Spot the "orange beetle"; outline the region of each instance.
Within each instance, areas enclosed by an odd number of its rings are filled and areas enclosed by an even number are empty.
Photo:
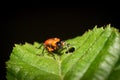
[[[45,49],[50,53],[51,53],[55,60],[55,57],[53,53],[55,53],[59,51],[60,50],[66,49],[66,53],[73,52],[75,49],[73,47],[69,49],[68,49],[70,46],[70,44],[66,44],[65,42],[60,40],[60,38],[55,38],[57,37],[53,38],[50,38],[45,41],[44,41],[43,45],[44,47],[42,51],[42,54],[39,55],[44,55],[44,51]],[[42,45],[39,47],[40,48]]]
[[[65,42],[60,40],[59,38],[52,38],[48,39],[43,43],[45,48],[46,48],[48,52],[54,52],[60,50],[58,49],[62,49],[65,44]]]

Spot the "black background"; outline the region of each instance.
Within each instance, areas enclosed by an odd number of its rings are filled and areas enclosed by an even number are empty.
[[[32,44],[34,41],[43,42],[45,39],[53,37],[59,37],[64,40],[78,36],[82,35],[83,33],[89,29],[91,29],[96,25],[98,25],[98,27],[104,26],[108,24],[110,24],[115,27],[118,28],[119,28],[120,24],[119,23],[119,7],[118,5],[114,5],[114,8],[112,4],[107,5],[105,4],[90,4],[92,5],[84,4],[49,4],[29,5],[31,6],[24,4],[26,5],[19,5],[15,4],[17,5],[2,6],[4,7],[1,10],[1,16],[0,20],[1,26],[0,32],[1,38],[0,43],[1,41],[1,48],[2,52],[0,52],[0,61],[1,59],[0,66],[1,66],[0,69],[1,69],[0,76],[1,80],[5,79],[6,72],[5,67],[5,60],[6,62],[9,58],[9,56],[15,43],[19,43],[17,44],[28,42]]]

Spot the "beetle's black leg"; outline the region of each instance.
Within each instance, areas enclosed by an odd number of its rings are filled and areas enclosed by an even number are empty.
[[[43,42],[38,48],[39,49],[43,46]]]
[[[44,52],[45,48],[44,47],[40,55],[43,56],[44,56]]]
[[[41,53],[42,54],[38,54],[36,55],[43,56],[44,56],[44,52],[45,48],[44,47]],[[43,46],[43,42],[38,48],[39,49]]]
[[[56,60],[55,55],[52,53],[53,58]]]

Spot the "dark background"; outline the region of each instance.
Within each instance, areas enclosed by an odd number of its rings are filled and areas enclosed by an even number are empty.
[[[120,24],[119,23],[119,6],[115,5],[114,4],[114,8],[112,4],[107,5],[105,4],[90,4],[92,5],[84,4],[42,4],[29,6],[25,4],[26,5],[19,6],[21,5],[10,5],[1,9],[0,22],[1,27],[0,31],[1,41],[0,39],[1,44],[1,48],[2,52],[0,52],[0,61],[1,59],[0,66],[1,66],[0,69],[1,69],[0,76],[1,80],[5,79],[6,72],[5,67],[5,60],[6,62],[9,58],[9,56],[15,43],[19,43],[17,44],[28,42],[32,44],[34,41],[43,42],[45,39],[53,37],[59,37],[64,40],[75,37],[79,35],[80,36],[86,31],[89,29],[91,29],[96,25],[98,25],[98,27],[104,26],[108,24],[110,24],[115,27],[118,28],[119,28]]]

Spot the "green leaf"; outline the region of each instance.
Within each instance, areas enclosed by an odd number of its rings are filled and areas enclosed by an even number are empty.
[[[36,41],[33,45],[28,43],[22,44],[24,45],[15,44],[15,46],[10,56],[10,61],[9,59],[6,63],[7,73],[6,78],[9,80],[120,80],[119,73],[120,75],[120,34],[118,30],[113,27],[112,27],[109,25],[107,25],[104,29],[103,27],[99,28],[96,27],[92,30],[90,30],[86,32],[81,36],[78,36],[72,39],[65,40],[67,41],[65,42],[70,43],[70,47],[74,47],[75,49],[75,51],[70,53],[65,54],[66,50],[63,50],[59,53],[62,53],[62,55],[57,55],[57,53],[54,54],[55,58],[54,60],[53,56],[46,51],[44,51],[44,56],[40,56],[37,54],[41,54],[41,53],[43,49],[43,45],[40,49],[38,48],[41,44],[37,42]]]

